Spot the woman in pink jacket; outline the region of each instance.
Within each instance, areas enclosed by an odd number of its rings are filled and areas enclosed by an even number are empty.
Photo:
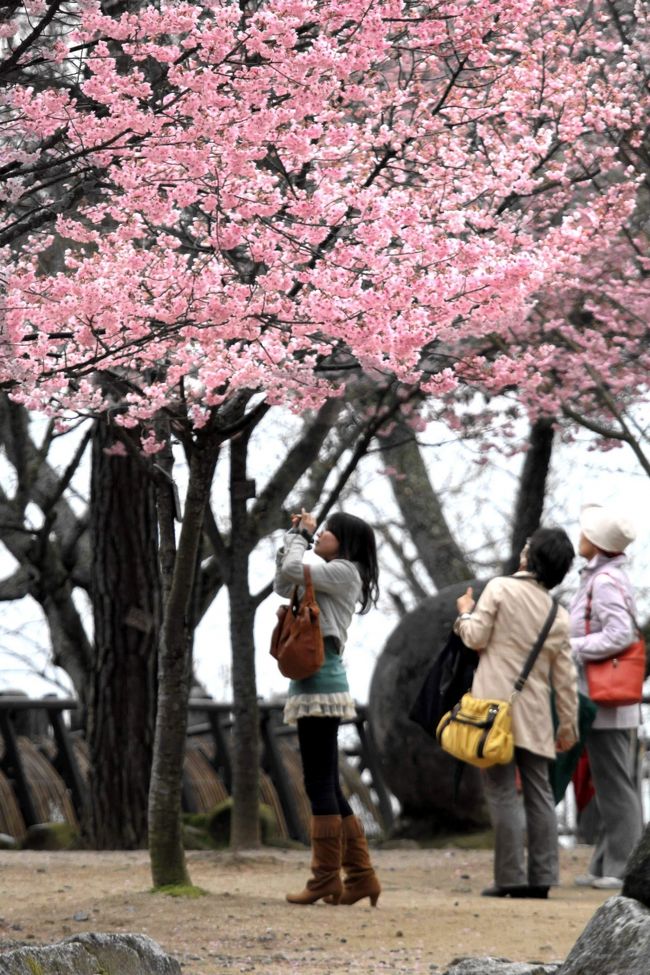
[[[583,667],[585,662],[606,659],[636,640],[636,611],[632,586],[625,570],[626,560],[624,551],[635,537],[635,531],[629,520],[599,505],[591,504],[583,507],[580,518],[579,555],[588,560],[581,572],[580,586],[570,607],[572,652],[578,666],[580,691],[589,694]],[[597,842],[587,875],[576,877],[576,884],[601,889],[621,888],[626,861],[642,834],[642,814],[639,794],[633,778],[636,752],[636,733],[640,720],[640,706],[635,705],[600,707],[586,741],[586,747],[601,825]]]

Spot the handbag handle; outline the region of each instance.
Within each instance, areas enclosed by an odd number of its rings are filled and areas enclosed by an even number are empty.
[[[300,597],[298,584],[294,588],[291,597],[291,609],[294,616],[297,616],[300,605],[303,600],[310,604],[315,604],[316,602],[311,571],[309,565],[303,564],[304,582],[304,591],[302,599]]]
[[[305,583],[305,595],[309,602],[314,602],[315,598],[311,569],[309,565],[304,564],[303,568]]]
[[[513,696],[522,690],[536,660],[550,631],[558,611],[558,602],[555,596],[551,596],[552,604],[543,626],[536,640],[514,685]]]

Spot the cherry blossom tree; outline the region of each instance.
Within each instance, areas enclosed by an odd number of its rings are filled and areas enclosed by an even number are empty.
[[[134,373],[123,422],[147,419],[174,400],[200,427],[210,409],[236,390],[263,388],[275,399],[322,400],[328,389],[322,374],[350,352],[366,368],[395,371],[404,381],[422,378],[422,352],[494,332],[506,341],[529,320],[532,294],[578,271],[601,238],[612,239],[632,209],[636,186],[625,178],[618,155],[598,133],[637,131],[642,123],[641,68],[632,45],[611,65],[608,4],[591,18],[545,1],[430,5],[397,1],[319,3],[286,1],[271,3],[170,3],[113,19],[84,2],[77,27],[41,53],[69,84],[9,88],[4,166],[7,197],[44,208],[50,182],[98,181],[98,201],[73,217],[57,219],[57,230],[72,242],[63,271],[41,278],[36,255],[23,254],[7,283],[6,336],[13,362],[10,379],[24,384],[25,396],[64,408],[100,408],[104,399],[88,377],[99,368]],[[493,383],[521,374],[521,365],[505,352],[491,367]],[[454,377],[436,374],[437,385],[450,385]],[[144,449],[157,450],[153,429]],[[120,70],[125,55],[136,70]]]
[[[162,574],[165,597],[150,825],[155,884],[185,881],[179,822],[184,697],[188,687],[189,607],[209,488],[220,444],[245,435],[272,403],[312,409],[342,391],[346,374],[361,369],[440,398],[465,381],[494,392],[519,387],[531,411],[554,414],[563,397],[548,382],[572,392],[593,342],[567,367],[568,319],[541,313],[540,297],[581,291],[599,253],[609,271],[601,366],[628,375],[633,334],[619,347],[610,338],[621,323],[610,311],[635,279],[630,267],[615,288],[610,270],[633,215],[638,184],[623,149],[638,148],[644,117],[644,10],[606,0],[565,9],[550,0],[517,0],[425,3],[406,0],[290,0],[167,2],[110,17],[97,4],[30,1],[23,17],[2,26],[8,52],[0,74],[6,81],[0,178],[11,214],[3,229],[5,262],[0,377],[16,400],[64,419],[71,414],[109,411],[124,429],[145,425],[141,446],[157,471]],[[174,537],[168,467],[170,436],[180,437],[188,453],[190,475],[180,536]],[[62,267],[47,270],[49,232],[69,242]]]

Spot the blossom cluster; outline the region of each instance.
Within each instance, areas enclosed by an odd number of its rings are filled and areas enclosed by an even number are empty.
[[[630,159],[640,144],[647,108],[642,98],[647,12],[598,0],[569,9],[553,1],[267,0],[246,5],[223,0],[168,0],[111,18],[92,0],[65,11],[65,26],[40,38],[39,54],[47,67],[37,85],[19,58],[3,97],[2,198],[14,220],[24,220],[26,231],[4,257],[0,377],[24,403],[57,412],[101,409],[106,405],[98,372],[121,378],[121,422],[133,426],[162,410],[181,411],[198,426],[237,389],[262,390],[269,401],[305,409],[337,391],[350,361],[376,375],[390,374],[434,397],[450,396],[459,382],[470,381],[495,392],[517,385],[531,410],[554,412],[584,374],[585,356],[630,390],[629,371],[648,314],[648,291],[632,226],[640,177]],[[585,330],[568,314],[577,300],[593,326]],[[31,216],[58,213],[54,226]],[[25,29],[17,19],[13,51]]]

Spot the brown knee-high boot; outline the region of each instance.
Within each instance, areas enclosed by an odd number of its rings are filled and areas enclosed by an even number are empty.
[[[342,890],[340,873],[341,863],[341,815],[329,815],[327,816],[314,816],[311,821],[312,877],[309,878],[303,891],[297,894],[287,894],[286,898],[291,904],[311,904],[322,898],[327,898],[330,903],[338,903]]]
[[[365,897],[369,897],[371,906],[376,906],[381,890],[381,886],[373,868],[370,859],[367,842],[362,824],[355,815],[346,817],[342,820],[343,850],[342,863],[345,875],[343,890],[339,903],[347,905],[353,904]]]

